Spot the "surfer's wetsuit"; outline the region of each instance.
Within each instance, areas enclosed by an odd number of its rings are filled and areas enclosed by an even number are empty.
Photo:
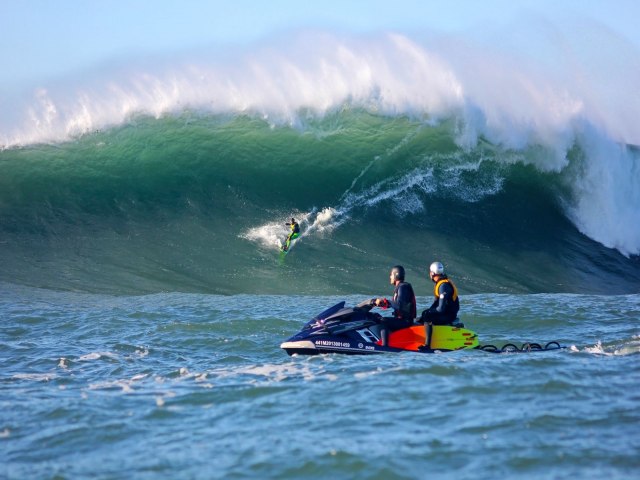
[[[300,228],[298,223],[294,221],[290,222],[292,223],[286,223],[286,225],[290,227],[291,231],[291,232],[285,241],[285,244],[282,251],[286,251],[290,245],[291,241],[299,236],[300,232]]]
[[[395,288],[393,296],[391,300],[385,300],[387,305],[382,308],[388,308],[389,306],[394,309],[393,313],[393,317],[383,317],[380,324],[383,328],[383,345],[387,345],[386,336],[390,332],[411,326],[416,315],[417,310],[415,294],[410,283],[406,282],[399,282]]]
[[[291,233],[289,236],[290,239],[294,234],[299,234],[300,232],[299,224],[297,222],[293,222],[291,223],[287,223],[287,225],[289,225],[291,229]]]
[[[422,312],[420,321],[424,323],[431,323],[435,325],[450,325],[455,321],[459,310],[459,301],[457,289],[453,283],[443,274],[434,286],[434,293],[435,299],[430,308]]]

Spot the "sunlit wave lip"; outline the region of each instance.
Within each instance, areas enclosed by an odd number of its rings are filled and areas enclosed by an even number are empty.
[[[640,144],[640,134],[633,115],[638,109],[638,100],[623,88],[635,73],[627,69],[611,73],[610,55],[585,56],[578,43],[571,62],[554,63],[552,73],[539,52],[519,53],[516,61],[503,43],[473,42],[461,35],[458,41],[420,40],[402,32],[350,36],[321,31],[301,32],[282,38],[264,39],[249,49],[225,59],[185,54],[183,58],[155,62],[139,61],[37,87],[27,103],[12,105],[0,127],[0,139],[4,148],[35,143],[61,141],[113,125],[126,124],[133,116],[143,114],[157,118],[190,110],[214,113],[252,114],[278,124],[296,125],[309,113],[322,116],[347,104],[385,115],[413,115],[431,120],[457,115],[462,119],[459,140],[466,145],[474,145],[480,135],[512,148],[538,143],[557,145],[561,151],[571,147],[575,127],[583,120],[594,125],[615,141]],[[602,51],[615,51],[618,57],[622,47],[618,38],[599,32]],[[606,88],[599,80],[604,71],[608,73]],[[566,41],[572,46],[578,40],[568,37]],[[557,54],[554,48],[547,53],[552,57]],[[617,89],[610,82],[619,82],[621,88]],[[629,55],[638,57],[638,52],[628,51]]]
[[[313,114],[322,115],[348,104],[385,114],[412,114],[438,116],[442,113],[460,109],[463,103],[463,90],[455,75],[443,60],[407,37],[399,34],[389,34],[365,40],[357,37],[345,38],[329,34],[303,34],[284,45],[277,45],[273,48],[263,47],[228,64],[206,61],[177,62],[174,66],[150,67],[143,71],[136,65],[85,82],[72,80],[69,86],[59,85],[41,87],[35,90],[31,101],[13,114],[21,119],[13,118],[0,132],[4,148],[34,143],[61,141],[109,126],[122,124],[135,115],[146,114],[157,118],[189,110],[222,113],[252,114],[278,124],[296,125],[300,115]]]

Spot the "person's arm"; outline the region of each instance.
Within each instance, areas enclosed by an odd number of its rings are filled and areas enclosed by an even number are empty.
[[[444,313],[449,301],[448,299],[452,296],[453,290],[451,286],[447,283],[442,283],[439,288],[439,296],[437,302],[434,302],[436,312]]]

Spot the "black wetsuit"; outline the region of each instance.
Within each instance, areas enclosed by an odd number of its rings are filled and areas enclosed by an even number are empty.
[[[388,303],[394,310],[393,317],[382,317],[381,325],[390,331],[394,331],[403,328],[409,327],[416,316],[416,298],[411,284],[406,282],[400,282],[395,288],[392,299]]]
[[[459,310],[459,301],[457,289],[453,283],[444,275],[434,286],[434,293],[435,299],[430,308],[422,312],[420,321],[424,323],[431,323],[435,325],[450,325],[455,321]]]

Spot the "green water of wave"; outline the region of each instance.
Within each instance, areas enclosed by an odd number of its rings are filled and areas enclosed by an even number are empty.
[[[559,200],[564,193],[562,178],[517,161],[524,153],[502,151],[482,142],[471,152],[455,145],[455,121],[433,125],[404,117],[390,118],[345,110],[320,119],[311,117],[297,125],[273,127],[267,120],[245,117],[219,117],[188,115],[158,119],[138,118],[126,125],[88,135],[66,144],[37,146],[0,152],[0,211],[2,280],[50,288],[119,293],[169,291],[326,294],[384,291],[388,266],[402,262],[415,280],[423,279],[426,265],[436,258],[444,262],[465,292],[630,292],[640,280],[638,261],[601,246],[580,234],[564,215]],[[318,213],[327,208],[335,213],[329,222],[309,232],[283,263],[274,242],[248,238],[247,232],[262,226],[279,225],[286,236],[285,222],[292,214],[310,218],[306,228],[315,226]]]

